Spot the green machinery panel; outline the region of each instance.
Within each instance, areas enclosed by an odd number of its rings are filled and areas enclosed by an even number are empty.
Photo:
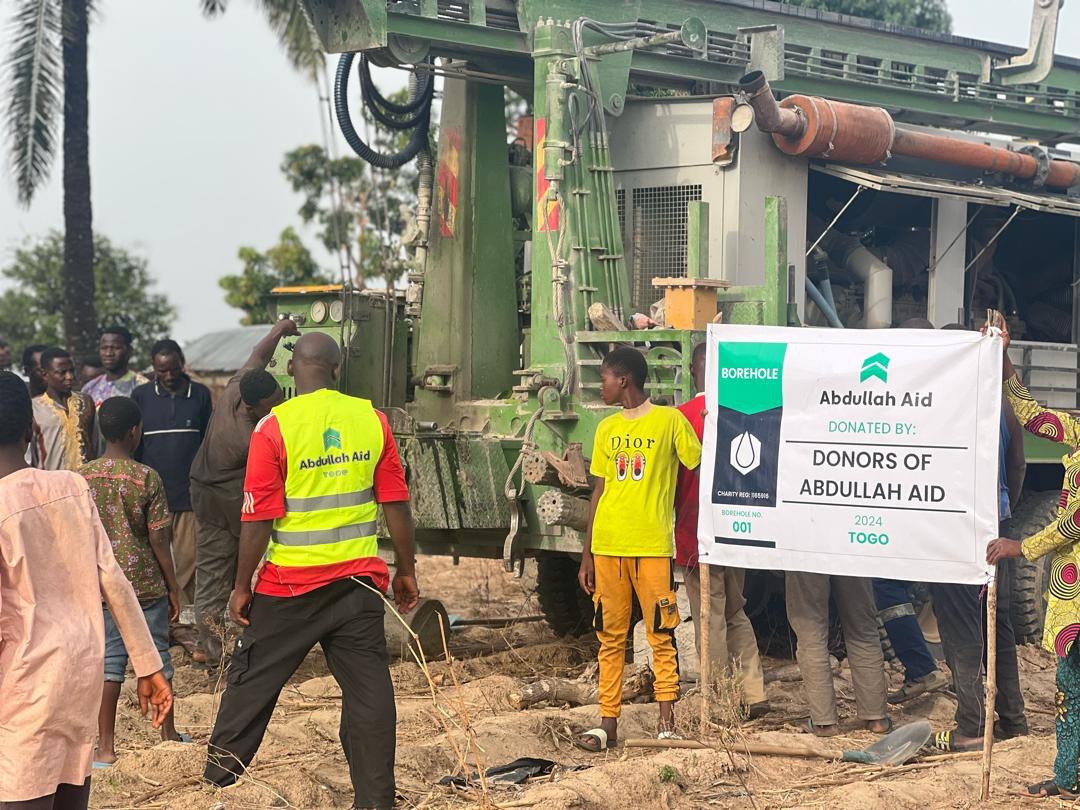
[[[274,291],[271,304],[278,317],[290,317],[297,322],[301,335],[311,331],[322,331],[334,338],[342,348],[341,390],[348,394],[369,399],[377,407],[404,407],[408,383],[409,326],[403,317],[403,303],[396,294],[388,297],[383,293],[345,289],[337,285],[308,287],[279,288]],[[293,394],[293,381],[286,371],[294,340],[288,339],[280,344],[269,366],[288,396]]]

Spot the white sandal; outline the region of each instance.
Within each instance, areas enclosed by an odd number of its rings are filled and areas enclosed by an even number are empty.
[[[607,750],[614,745],[614,741],[609,746],[609,738],[607,732],[602,728],[598,727],[587,731],[577,736],[575,740],[575,745],[583,750],[596,753]],[[582,742],[582,740],[589,737],[593,738],[597,741],[598,747],[594,748]]]

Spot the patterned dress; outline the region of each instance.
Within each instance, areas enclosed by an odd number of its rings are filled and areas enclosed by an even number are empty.
[[[1004,384],[1005,394],[1017,417],[1030,433],[1070,447],[1062,460],[1066,472],[1060,498],[1058,519],[1035,534],[1022,540],[1023,556],[1029,560],[1036,560],[1050,553],[1054,554],[1047,598],[1048,602],[1043,639],[1043,646],[1061,658],[1065,657],[1080,632],[1080,572],[1077,544],[1080,540],[1080,419],[1042,407],[1014,376]]]
[[[1044,647],[1059,657],[1056,677],[1057,695],[1055,782],[1061,788],[1074,792],[1078,790],[1078,762],[1080,758],[1080,647],[1074,644],[1080,632],[1080,468],[1080,419],[1067,414],[1043,408],[1016,378],[1012,377],[1004,383],[1004,392],[1017,417],[1030,433],[1067,446],[1069,451],[1062,459],[1065,471],[1057,519],[1032,536],[1022,539],[1021,550],[1026,559],[1035,560],[1052,553],[1043,639]]]

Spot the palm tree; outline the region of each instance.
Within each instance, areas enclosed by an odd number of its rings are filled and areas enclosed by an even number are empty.
[[[254,0],[255,5],[259,7],[271,29],[277,36],[293,67],[313,81],[324,66],[324,53],[320,42],[308,19],[301,0]],[[200,0],[200,4],[205,15],[212,18],[225,12],[230,0]]]
[[[87,46],[90,0],[18,0],[11,26],[13,37],[11,54],[5,66],[8,82],[3,116],[19,201],[28,207],[36,191],[47,180],[56,156],[58,117],[63,103],[63,174],[65,234],[65,280],[62,304],[66,342],[77,355],[91,354],[96,346],[96,315],[94,299],[92,216],[88,147]]]
[[[49,176],[57,153],[57,130],[62,122],[65,259],[63,299],[64,332],[68,346],[78,357],[93,354],[96,348],[96,318],[93,264],[92,211],[88,140],[88,91],[87,42],[92,0],[14,0],[11,55],[4,66],[5,80],[3,118],[19,201],[26,207]],[[271,27],[279,37],[293,66],[313,79],[324,64],[322,50],[298,0],[256,0]],[[211,17],[224,11],[228,0],[199,0],[204,13]]]

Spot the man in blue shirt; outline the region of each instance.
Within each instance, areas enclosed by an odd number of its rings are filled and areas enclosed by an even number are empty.
[[[167,339],[156,342],[151,350],[155,380],[136,387],[130,396],[139,406],[143,416],[143,437],[135,459],[154,469],[162,477],[173,522],[173,558],[180,590],[181,628],[174,629],[174,638],[192,653],[196,648],[193,611],[195,578],[196,524],[190,497],[190,467],[205,435],[212,411],[211,395],[207,387],[191,380],[184,371],[185,356],[176,341]]]

